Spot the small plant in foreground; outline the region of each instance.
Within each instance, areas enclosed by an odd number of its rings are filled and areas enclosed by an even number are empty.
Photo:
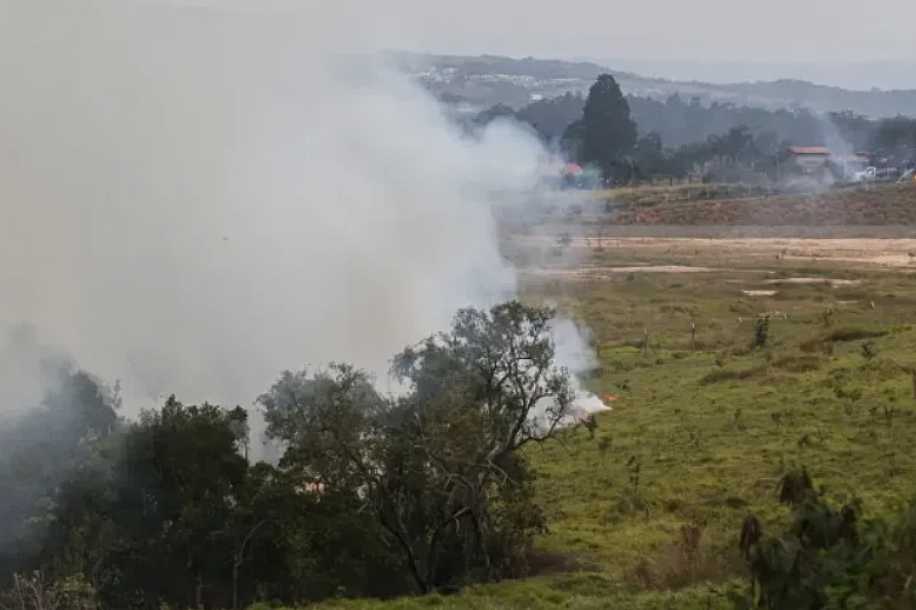
[[[628,478],[632,493],[635,496],[639,496],[640,477],[641,467],[641,460],[637,455],[632,455],[627,461],[626,465],[628,472]]]
[[[769,326],[769,316],[761,316],[755,320],[754,327],[754,335],[752,343],[752,348],[757,349],[764,348],[766,345],[768,340]]]
[[[779,495],[779,501],[784,504],[797,505],[809,498],[815,492],[812,481],[806,468],[791,470],[784,475],[780,482],[778,491]]]

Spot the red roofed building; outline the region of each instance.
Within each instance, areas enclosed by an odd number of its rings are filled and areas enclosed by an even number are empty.
[[[569,163],[564,166],[562,174],[567,177],[577,178],[584,172],[583,168],[579,165],[575,163]]]

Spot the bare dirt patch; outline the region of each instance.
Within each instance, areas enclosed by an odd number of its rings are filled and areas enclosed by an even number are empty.
[[[788,278],[781,278],[765,280],[764,283],[773,285],[792,284],[808,285],[813,284],[821,284],[828,285],[832,287],[847,286],[853,286],[861,284],[861,280],[851,279],[840,279],[811,277],[792,277]]]
[[[745,296],[756,297],[769,297],[774,296],[779,292],[775,290],[743,290],[741,291]]]
[[[600,255],[607,261],[620,260],[621,266],[608,267],[630,272],[626,267],[637,266],[624,263],[628,260],[641,259],[654,261],[671,260],[671,265],[648,265],[632,271],[663,270],[668,267],[690,270],[714,270],[719,267],[731,267],[733,262],[761,264],[768,268],[774,268],[774,262],[827,262],[842,263],[848,267],[879,267],[916,270],[916,238],[876,238],[872,237],[822,238],[772,237],[600,237],[576,236],[570,237],[560,260],[569,259],[581,264],[585,257]],[[555,246],[556,236],[542,235],[514,236],[512,241],[520,248],[531,251],[547,251]]]
[[[714,272],[723,270],[709,267],[670,265],[645,265],[643,266],[616,266],[575,268],[571,269],[555,268],[546,269],[542,268],[528,269],[524,272],[539,275],[556,276],[571,279],[601,279],[622,274],[649,273],[669,273],[673,274]]]

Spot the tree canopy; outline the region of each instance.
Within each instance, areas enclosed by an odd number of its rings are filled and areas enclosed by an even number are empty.
[[[418,590],[423,591],[476,578],[490,578],[523,570],[524,555],[532,535],[543,526],[539,511],[531,505],[530,474],[518,450],[527,443],[546,440],[569,415],[573,397],[567,372],[554,366],[554,347],[549,333],[550,309],[529,308],[513,301],[486,312],[468,308],[457,313],[451,331],[433,336],[395,356],[393,372],[408,389],[402,396],[384,398],[375,391],[367,374],[348,365],[333,365],[326,371],[287,373],[259,400],[265,409],[269,434],[288,444],[281,466],[299,473],[319,488],[343,492],[359,490],[366,508],[376,516],[384,540],[399,550]]]
[[[56,456],[69,460],[50,477],[26,479],[31,487],[21,488],[15,467],[0,469],[6,489],[23,497],[4,516],[14,522],[45,525],[19,531],[30,543],[4,559],[0,590],[10,586],[14,608],[159,609],[161,604],[200,608],[238,608],[260,599],[296,603],[342,595],[390,596],[413,591],[424,592],[526,573],[533,536],[545,528],[545,517],[533,499],[532,476],[521,447],[550,439],[562,424],[571,422],[572,391],[567,371],[556,366],[550,328],[553,311],[512,302],[487,310],[459,310],[449,331],[431,336],[394,356],[392,372],[403,388],[396,396],[379,393],[370,375],[348,364],[333,364],[323,369],[283,373],[258,401],[267,421],[267,433],[285,448],[279,465],[247,462],[248,428],[246,410],[183,404],[174,397],[134,422],[117,422],[112,405],[118,398],[84,373],[67,371],[63,385],[48,395],[43,409],[24,421],[67,432]],[[36,431],[37,444],[25,443],[12,454],[13,462],[29,463],[46,448]]]
[[[637,134],[636,125],[630,116],[630,107],[615,79],[609,74],[600,75],[597,81],[590,89],[583,112],[583,124],[582,161],[595,164],[600,167],[607,178],[619,173],[620,162],[631,153],[636,143]]]

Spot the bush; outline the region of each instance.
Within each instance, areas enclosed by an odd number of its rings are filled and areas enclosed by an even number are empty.
[[[17,574],[13,576],[12,586],[10,590],[0,595],[0,608],[8,608],[18,610],[98,610],[100,606],[95,591],[89,582],[81,575],[72,576],[53,581],[48,581],[40,571],[27,576]]]
[[[769,325],[769,317],[765,316],[757,319],[754,325],[754,337],[752,343],[752,347],[756,349],[765,347],[768,339]]]
[[[731,557],[719,550],[712,550],[705,536],[705,528],[702,524],[690,523],[681,526],[677,538],[661,548],[654,557],[643,559],[632,572],[630,576],[642,589],[671,590],[683,588],[699,582],[721,582],[733,575],[733,567],[736,563],[737,557]]]
[[[833,342],[848,342],[866,339],[870,339],[883,337],[889,334],[885,331],[877,330],[872,330],[854,327],[847,327],[835,330],[827,335],[826,340]]]
[[[752,515],[746,519],[741,532],[740,549],[751,572],[752,586],[747,595],[734,600],[737,608],[766,608],[770,610],[814,610],[824,608],[916,608],[916,593],[910,585],[916,572],[916,503],[911,503],[895,520],[861,520],[859,505],[854,501],[837,509],[816,492],[804,468],[786,475],[780,488],[780,499],[794,506],[792,520],[787,530],[776,536],[765,536],[759,520]]]

